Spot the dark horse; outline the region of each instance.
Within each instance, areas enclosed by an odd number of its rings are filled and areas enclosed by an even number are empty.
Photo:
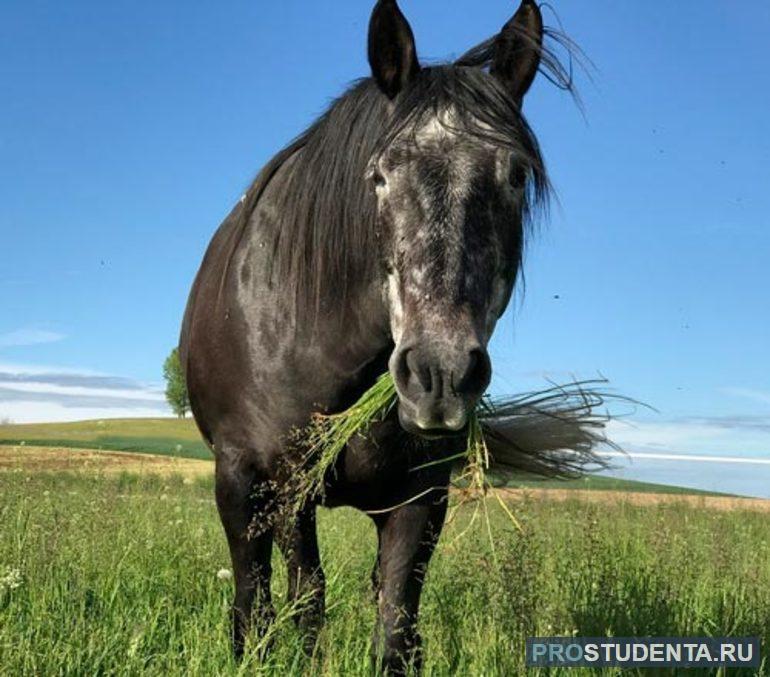
[[[522,101],[544,60],[542,13],[532,0],[525,0],[501,32],[456,62],[433,67],[420,66],[412,30],[394,0],[378,0],[370,22],[368,54],[373,76],[356,83],[308,130],[269,162],[213,238],[192,290],[181,334],[181,352],[194,416],[216,457],[216,500],[231,552],[236,591],[233,607],[233,638],[235,655],[242,655],[247,632],[264,633],[273,615],[269,590],[274,536],[288,563],[291,600],[306,599],[297,618],[312,643],[324,613],[324,583],[315,528],[315,505],[308,505],[281,527],[271,517],[276,490],[287,483],[294,451],[289,432],[305,426],[314,412],[340,412],[354,403],[387,368],[394,376],[399,399],[398,412],[350,444],[327,481],[324,504],[353,506],[372,515],[380,541],[374,578],[379,609],[374,653],[384,670],[399,674],[420,663],[420,640],[416,627],[423,578],[445,518],[451,464],[432,463],[461,449],[469,414],[489,384],[491,369],[487,346],[497,321],[507,307],[519,272],[528,213],[546,191],[547,179],[537,142],[522,114]]]

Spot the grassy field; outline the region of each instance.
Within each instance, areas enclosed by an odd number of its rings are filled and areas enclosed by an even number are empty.
[[[211,453],[202,440],[192,419],[159,418],[155,419],[110,419],[67,423],[0,425],[0,444],[13,445],[51,446],[84,449],[98,449],[206,459],[211,459]]]
[[[229,658],[226,621],[232,583],[216,575],[230,564],[213,502],[210,477],[188,478],[130,474],[32,472],[21,467],[0,474],[0,675],[367,675],[368,645],[375,615],[368,582],[375,551],[375,534],[367,518],[350,510],[320,511],[321,547],[328,580],[329,619],[314,658],[305,659],[284,598],[285,571],[276,556],[275,593],[279,612],[274,651],[263,665],[253,653],[239,668]],[[461,536],[470,514],[462,513],[443,535],[425,589],[422,626],[427,652],[426,675],[522,675],[524,639],[531,635],[761,635],[765,647],[770,641],[770,524],[766,515],[747,511],[713,512],[686,505],[589,504],[576,499],[558,503],[539,498],[515,502],[514,509],[524,528],[519,534],[496,506],[491,506],[494,549],[480,524]],[[564,674],[621,674],[617,671],[572,671]]]
[[[201,439],[193,421],[189,419],[160,418],[156,419],[115,419],[69,423],[0,425],[0,446],[28,446],[115,451],[198,459],[212,459],[211,452]],[[516,479],[508,484],[513,487],[566,488],[598,490],[713,495],[707,492],[673,486],[645,483],[605,477],[589,477],[569,482]]]

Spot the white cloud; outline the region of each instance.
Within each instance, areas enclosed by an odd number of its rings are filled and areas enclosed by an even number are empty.
[[[656,453],[647,452],[641,453],[617,451],[601,451],[600,455],[607,458],[612,458],[650,460],[683,461],[689,463],[695,462],[702,463],[734,464],[768,466],[770,465],[770,457],[761,458],[705,455]]]
[[[35,365],[14,365],[0,363],[0,420],[9,419],[18,423],[57,422],[102,418],[156,417],[170,414],[161,387],[156,384],[146,384],[128,378],[104,374],[88,370],[54,368]]]
[[[56,366],[44,365],[22,364],[10,362],[4,362],[0,361],[0,373],[11,373],[21,375],[43,375],[47,374],[68,375],[105,376],[104,373],[84,368],[78,369]]]
[[[161,402],[165,401],[164,394],[152,388],[139,386],[132,388],[106,388],[60,385],[53,382],[14,382],[6,385],[0,377],[0,391],[5,391],[19,393],[19,399],[23,398],[25,394],[44,394],[53,396],[58,395],[77,397],[103,397],[109,399],[120,398],[154,400]]]
[[[15,423],[51,423],[118,418],[156,418],[172,415],[167,408],[160,408],[156,409],[136,406],[116,407],[107,408],[101,407],[82,407],[72,408],[61,405],[55,402],[27,402],[22,400],[11,402],[0,402],[0,420],[9,420]]]
[[[19,347],[30,346],[54,343],[64,340],[66,336],[57,332],[33,329],[20,329],[0,335],[0,348]]]
[[[608,436],[627,451],[656,452],[661,453],[766,457],[770,457],[770,418],[758,417],[716,417],[712,418],[692,418],[655,422],[629,422],[621,420],[612,421],[608,426]]]

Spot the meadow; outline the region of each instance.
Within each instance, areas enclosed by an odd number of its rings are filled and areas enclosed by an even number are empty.
[[[88,450],[124,452],[176,458],[212,460],[211,452],[202,440],[192,419],[159,418],[155,419],[121,419],[95,420],[66,423],[20,424],[0,424],[0,467],[2,467],[3,448],[27,446],[77,451]],[[547,481],[522,478],[511,478],[508,482],[510,487],[562,488],[660,493],[665,494],[714,495],[707,492],[673,486],[633,481],[608,477],[591,476],[572,481]]]
[[[275,557],[274,592],[278,611],[273,650],[263,662],[257,644],[239,667],[229,657],[227,616],[232,584],[227,575],[230,564],[213,501],[211,476],[32,471],[20,465],[0,474],[0,675],[367,675],[374,608],[369,578],[375,550],[375,533],[367,518],[351,510],[320,511],[320,540],[328,584],[328,620],[314,656],[306,659],[285,598],[286,576],[279,555]],[[770,522],[766,515],[748,510],[715,511],[686,503],[639,505],[623,502],[554,501],[518,495],[510,504],[523,528],[517,531],[498,506],[490,503],[492,540],[479,523],[466,531],[471,510],[461,510],[442,536],[426,585],[421,626],[426,648],[425,675],[522,675],[524,638],[533,635],[758,635],[770,643]],[[593,671],[572,670],[564,674],[621,674],[617,670]],[[556,669],[526,674],[562,674]],[[767,661],[760,674],[770,674]]]
[[[211,453],[202,440],[192,419],[159,418],[155,419],[116,419],[83,421],[66,423],[22,424],[10,424],[0,425],[0,445],[23,445],[120,451],[189,458],[210,459]]]

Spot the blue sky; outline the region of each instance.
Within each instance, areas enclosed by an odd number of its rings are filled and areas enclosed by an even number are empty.
[[[263,162],[306,126],[352,79],[367,74],[364,37],[371,3],[357,1],[260,3],[36,2],[11,0],[0,5],[0,309],[0,419],[60,418],[158,411],[163,402],[158,390],[161,362],[175,342],[188,289],[210,236]],[[577,73],[586,115],[544,79],[536,83],[525,108],[543,146],[560,200],[528,252],[526,296],[501,324],[493,346],[497,391],[517,391],[541,384],[543,373],[558,379],[602,373],[619,389],[655,406],[661,414],[638,414],[638,428],[621,432],[637,446],[679,452],[770,456],[770,270],[766,262],[770,248],[770,76],[765,49],[770,35],[770,6],[762,0],[650,3],[554,2],[565,28],[596,64],[592,80]],[[498,30],[516,7],[509,0],[439,2],[435,0],[402,0],[424,59],[450,58]]]

